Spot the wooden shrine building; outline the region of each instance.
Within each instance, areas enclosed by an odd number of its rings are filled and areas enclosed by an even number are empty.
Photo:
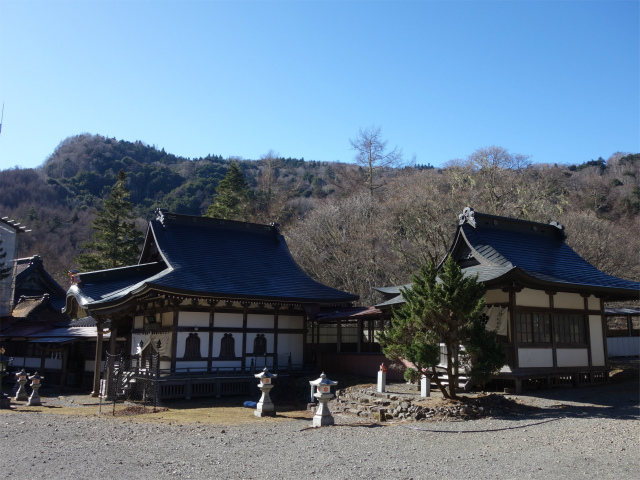
[[[67,296],[66,311],[73,317],[92,316],[97,322],[99,338],[108,325],[110,333],[109,351],[114,354],[118,351],[117,342],[121,338],[126,355],[142,362],[149,353],[159,353],[161,371],[167,376],[178,376],[186,371],[212,375],[222,372],[249,372],[251,366],[262,368],[299,367],[312,360],[307,335],[307,319],[315,318],[321,306],[344,305],[357,300],[357,296],[334,289],[314,281],[296,264],[276,224],[266,225],[174,214],[158,209],[155,218],[149,224],[141,256],[138,265],[93,272],[74,274]],[[94,394],[98,393],[99,371],[94,378]],[[102,358],[99,340],[96,361]]]
[[[446,258],[453,257],[467,275],[476,275],[487,288],[485,313],[488,318],[487,328],[497,330],[499,340],[504,344],[507,355],[507,363],[501,371],[499,377],[515,381],[517,390],[521,388],[524,380],[540,379],[557,383],[571,382],[575,384],[606,380],[608,373],[605,308],[605,302],[636,300],[640,299],[640,283],[626,280],[606,274],[590,264],[567,245],[564,227],[556,222],[545,224],[479,213],[470,208],[465,208],[456,231],[454,239]],[[399,286],[378,289],[387,297],[387,301],[376,306],[389,314],[394,305],[403,302]]]

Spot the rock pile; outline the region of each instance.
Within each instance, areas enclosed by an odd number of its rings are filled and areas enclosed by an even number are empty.
[[[524,408],[514,400],[495,394],[463,397],[460,401],[438,402],[437,406],[426,406],[415,403],[422,399],[416,395],[385,393],[378,393],[372,388],[355,387],[337,391],[335,399],[330,402],[330,412],[348,414],[381,421],[398,420],[459,420],[476,419],[484,417],[501,417],[513,414],[518,409]]]

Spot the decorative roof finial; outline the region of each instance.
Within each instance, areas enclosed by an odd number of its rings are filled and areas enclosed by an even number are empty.
[[[474,209],[471,207],[465,207],[462,214],[459,215],[459,225],[464,225],[462,224],[467,223],[470,225],[475,228],[476,227],[475,214]]]
[[[169,212],[168,211],[167,209],[160,208],[156,208],[155,212],[156,216],[156,220],[160,222],[163,226],[164,227],[166,227],[166,218],[165,214]]]
[[[566,234],[564,225],[560,224],[559,222],[554,220],[550,222],[550,225],[557,228],[558,230],[557,234],[563,239],[566,239],[567,235]]]

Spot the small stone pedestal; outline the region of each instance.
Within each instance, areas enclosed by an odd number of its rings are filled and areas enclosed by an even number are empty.
[[[41,406],[41,400],[38,391],[41,386],[41,381],[45,377],[41,377],[37,371],[34,375],[29,377],[32,383],[31,382],[32,393],[27,402],[27,406]]]
[[[422,375],[421,378],[421,397],[430,397],[430,379],[427,375]]]
[[[263,372],[253,375],[260,380],[258,387],[262,392],[261,398],[257,405],[254,415],[258,417],[272,416],[276,416],[275,408],[270,398],[269,392],[274,386],[272,383],[272,379],[277,377],[277,374],[271,374],[265,365]]]
[[[28,382],[27,377],[28,375],[23,368],[20,372],[16,372],[15,374],[17,378],[17,382],[19,385],[19,387],[15,397],[15,401],[28,401],[28,396],[25,387],[26,383]]]
[[[311,386],[316,388],[316,392],[314,396],[318,401],[319,405],[313,418],[312,426],[317,427],[332,425],[334,425],[334,418],[328,408],[328,401],[332,399],[334,396],[331,392],[330,387],[338,384],[328,379],[323,372],[318,380],[310,381]]]
[[[378,372],[377,383],[377,392],[382,393],[386,391],[386,374],[387,370],[386,366],[383,365],[385,364],[381,364],[380,369]]]

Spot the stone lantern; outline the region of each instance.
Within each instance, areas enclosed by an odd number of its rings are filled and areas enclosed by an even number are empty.
[[[38,391],[41,386],[41,381],[45,377],[41,377],[37,372],[28,378],[31,382],[32,393],[28,400],[27,405],[30,406],[37,406],[41,405],[40,397]]]
[[[253,375],[260,380],[258,387],[262,392],[261,398],[254,413],[256,417],[273,416],[276,414],[274,406],[270,398],[269,392],[274,387],[273,383],[273,379],[277,377],[277,375],[269,372],[266,365],[261,373]]]
[[[2,382],[4,378],[7,374],[7,366],[11,364],[14,358],[7,358],[5,355],[5,349],[0,347],[0,409],[9,409],[11,400],[10,396],[6,395],[2,389]]]
[[[322,426],[334,425],[334,419],[328,407],[328,401],[332,399],[334,396],[331,392],[331,386],[335,386],[339,382],[336,382],[329,380],[323,372],[320,377],[316,380],[309,382],[312,387],[315,387],[316,391],[314,397],[318,400],[319,405],[314,416],[312,425],[315,427]]]
[[[26,391],[25,386],[28,381],[27,378],[27,374],[23,368],[20,372],[16,372],[15,374],[17,378],[17,383],[19,384],[19,388],[16,394],[15,399],[17,401],[24,401],[28,400],[28,396]]]

